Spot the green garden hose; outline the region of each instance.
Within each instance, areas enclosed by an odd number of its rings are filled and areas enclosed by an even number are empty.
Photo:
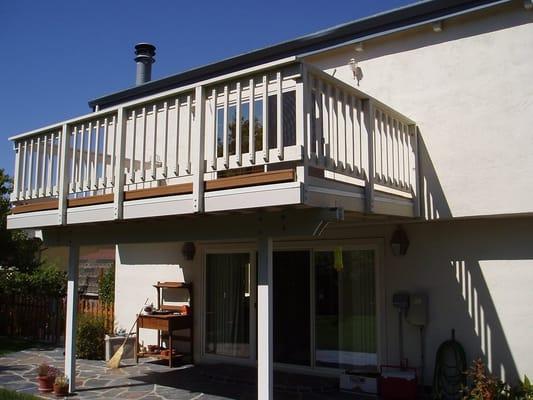
[[[466,384],[466,357],[465,352],[461,344],[455,340],[455,335],[452,329],[452,339],[444,342],[440,346],[437,350],[433,383],[433,396],[435,399],[450,400],[460,399],[462,397],[461,392],[462,387]]]

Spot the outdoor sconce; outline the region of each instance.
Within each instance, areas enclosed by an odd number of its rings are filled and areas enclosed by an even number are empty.
[[[400,226],[393,232],[390,244],[393,255],[398,256],[406,254],[410,243],[406,233]]]
[[[351,70],[353,74],[353,78],[357,80],[357,85],[359,86],[360,79],[361,81],[363,77],[362,69],[358,66],[357,60],[356,62],[355,58],[351,58],[349,64],[350,70]]]
[[[186,260],[193,260],[196,252],[195,246],[193,242],[185,242],[182,247],[182,254]]]

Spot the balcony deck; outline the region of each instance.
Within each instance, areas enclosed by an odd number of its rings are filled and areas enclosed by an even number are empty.
[[[16,154],[12,214],[8,218],[8,228],[31,228],[179,215],[291,206],[341,208],[348,212],[406,217],[418,217],[417,140],[415,122],[351,86],[293,58],[282,60],[179,88],[12,137]]]

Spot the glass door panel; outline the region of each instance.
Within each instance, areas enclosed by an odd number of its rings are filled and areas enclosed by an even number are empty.
[[[233,253],[229,254],[207,254],[206,263],[206,318],[205,353],[236,357],[248,358],[250,354],[250,279],[251,275],[250,257],[249,253]]]
[[[314,253],[315,275],[316,317],[316,365],[325,367],[346,368],[357,366],[377,366],[375,268],[374,250],[351,250],[342,252],[342,263],[335,262],[333,251],[318,251]]]
[[[310,365],[310,256],[308,251],[276,251],[273,256],[273,299],[274,339],[274,362],[302,365]]]

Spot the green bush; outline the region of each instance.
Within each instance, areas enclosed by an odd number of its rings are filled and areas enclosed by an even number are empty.
[[[100,279],[99,284],[99,299],[104,305],[109,306],[114,303],[115,274],[114,268],[110,268],[105,271]]]
[[[104,359],[105,351],[104,337],[106,332],[105,327],[105,320],[101,317],[84,314],[80,314],[78,322],[77,337],[77,358],[96,360],[100,360]]]
[[[1,388],[0,389],[0,400],[38,400],[38,397],[36,397],[32,395],[24,393],[20,393],[13,391]]]
[[[0,294],[30,294],[40,296],[61,297],[66,294],[66,273],[53,264],[43,265],[31,272],[22,272],[11,269],[0,271]]]

